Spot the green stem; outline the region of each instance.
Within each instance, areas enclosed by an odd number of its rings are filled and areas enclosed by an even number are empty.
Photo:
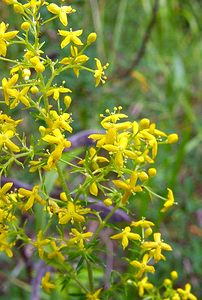
[[[168,199],[164,197],[159,195],[154,192],[149,188],[146,186],[144,186],[144,190],[145,189],[151,194],[157,197],[158,198],[159,198],[165,201],[166,200]]]
[[[94,291],[94,284],[93,275],[91,262],[86,258],[87,269],[88,273],[89,286],[91,293]]]
[[[113,72],[115,66],[115,62],[116,60],[118,47],[120,43],[122,30],[123,30],[124,20],[126,13],[126,9],[128,0],[121,0],[119,5],[116,22],[114,33],[113,45],[111,53],[111,56],[109,60],[110,62],[110,71]]]
[[[75,274],[72,274],[71,278],[74,280],[81,289],[82,290],[83,290],[86,294],[90,292],[81,284],[81,283],[78,279]]]
[[[98,52],[100,57],[103,58],[105,58],[106,57],[105,52],[104,39],[103,30],[103,26],[101,18],[101,13],[99,8],[98,1],[96,0],[90,0],[90,3],[92,15],[95,31],[96,32],[98,33],[98,37],[99,37],[97,40],[97,52]]]
[[[100,224],[95,233],[94,238],[95,239],[97,238],[101,230],[103,229],[110,218],[115,212],[119,207],[119,203],[117,203],[114,207]]]
[[[1,60],[13,63],[17,64],[16,63],[16,61],[15,60],[7,59],[9,58],[0,57],[0,61]]]
[[[65,181],[63,173],[60,167],[59,163],[57,163],[56,166],[59,178],[63,189],[67,197],[68,201],[72,201],[69,190],[68,189],[67,185]]]
[[[53,16],[53,17],[49,19],[44,21],[44,22],[41,23],[41,27],[42,26],[46,24],[59,17],[56,15],[57,16]]]
[[[43,94],[44,106],[47,113],[49,114],[50,110],[49,107],[49,103],[48,98],[46,94],[47,89],[46,88],[44,81],[44,79],[42,75],[43,74],[39,74],[41,86],[42,94]]]
[[[33,83],[29,83],[31,84],[25,84],[15,85],[15,88],[27,87],[28,86],[33,86]],[[1,86],[0,89],[1,90],[5,89]],[[2,102],[2,103],[6,103],[4,102],[6,101]]]

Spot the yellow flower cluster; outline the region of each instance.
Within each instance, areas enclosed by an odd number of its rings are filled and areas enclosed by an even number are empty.
[[[86,169],[88,169],[88,177],[92,178],[90,185],[90,193],[95,196],[99,193],[98,184],[101,188],[100,182],[104,179],[98,174],[104,170],[106,173],[111,171],[116,172],[121,179],[116,179],[112,180],[113,185],[121,191],[121,203],[125,205],[131,196],[142,191],[147,188],[146,184],[150,178],[156,175],[156,169],[150,165],[154,164],[158,151],[158,145],[177,142],[178,138],[177,134],[172,134],[168,135],[156,128],[156,124],[151,122],[149,119],[142,119],[139,123],[135,121],[133,122],[122,120],[129,117],[121,112],[121,107],[117,108],[115,107],[113,112],[105,111],[110,115],[105,117],[102,114],[103,119],[101,122],[102,127],[105,129],[105,133],[92,134],[88,137],[92,139],[96,142],[96,148],[91,148],[90,151],[85,160],[81,160],[78,164],[84,164]],[[171,189],[168,187],[168,194],[167,198],[160,197],[165,201],[162,211],[163,212],[167,211],[174,203],[174,197]],[[105,157],[99,155],[99,151],[105,151]],[[130,164],[130,171],[127,169]]]

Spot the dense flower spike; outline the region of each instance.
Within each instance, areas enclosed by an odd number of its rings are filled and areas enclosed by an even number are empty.
[[[138,215],[140,210],[136,209],[136,198],[140,204],[142,199],[155,197],[161,200],[161,212],[166,212],[175,202],[172,190],[168,188],[167,198],[154,193],[149,184],[158,173],[154,165],[161,145],[174,143],[179,140],[176,133],[167,134],[159,129],[150,119],[144,118],[139,121],[128,119],[128,115],[122,112],[122,106],[114,107],[111,112],[108,108],[104,114],[100,115],[102,130],[89,136],[91,140],[89,148],[84,153],[84,148],[75,150],[75,144],[80,146],[80,135],[72,136],[73,128],[73,119],[70,108],[72,100],[70,93],[74,94],[74,90],[70,87],[72,70],[77,77],[87,70],[94,78],[96,87],[108,79],[105,73],[109,64],[101,62],[99,58],[91,58],[90,51],[88,56],[84,53],[96,40],[97,36],[95,32],[83,36],[83,29],[75,30],[66,27],[72,14],[76,11],[72,6],[44,0],[2,0],[5,5],[10,5],[20,22],[20,30],[8,31],[9,24],[0,23],[0,62],[9,63],[9,76],[2,73],[2,91],[0,120],[0,250],[6,258],[18,258],[17,250],[23,258],[22,267],[29,271],[31,282],[39,281],[37,272],[33,272],[32,267],[42,264],[42,275],[41,286],[45,292],[60,298],[64,295],[68,299],[76,295],[83,299],[94,300],[115,298],[118,290],[121,299],[125,299],[129,284],[136,298],[151,299],[193,300],[197,299],[191,292],[191,285],[186,283],[185,288],[174,288],[178,274],[174,271],[158,286],[149,282],[150,278],[157,269],[159,260],[165,259],[163,251],[171,251],[172,247],[162,240],[160,231],[153,234],[156,223]],[[49,55],[43,34],[50,22],[57,22],[61,25],[50,26],[51,32],[55,27],[62,40],[58,46],[62,53],[56,59]],[[113,270],[113,250],[116,246],[124,254],[125,268]],[[6,57],[9,52],[7,48],[11,45],[20,45],[19,49],[24,48],[22,55],[15,56],[16,52],[11,52],[11,57]],[[24,119],[12,119],[19,112]],[[99,282],[103,282],[105,276],[105,288],[100,288]],[[149,214],[144,203],[144,214]],[[11,181],[6,176],[16,176]],[[33,296],[36,290],[33,284]],[[26,182],[19,182],[22,177]],[[138,80],[142,80],[138,74]]]

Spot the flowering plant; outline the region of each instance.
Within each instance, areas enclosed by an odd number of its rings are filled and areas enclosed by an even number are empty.
[[[191,286],[188,282],[184,288],[175,288],[174,281],[178,276],[176,271],[171,272],[170,277],[165,279],[161,285],[155,284],[150,273],[155,274],[159,261],[164,260],[166,251],[172,251],[172,247],[162,239],[161,234],[156,228],[155,223],[142,216],[134,216],[130,214],[130,205],[135,206],[135,200],[142,194],[159,198],[163,204],[160,212],[164,213],[176,203],[170,187],[166,197],[155,194],[149,186],[150,180],[158,173],[154,166],[159,146],[178,142],[177,134],[167,134],[157,128],[147,117],[139,121],[127,121],[128,116],[122,112],[122,106],[114,107],[113,111],[106,109],[105,114],[100,114],[102,131],[89,134],[90,146],[86,151],[84,156],[80,158],[81,151],[71,154],[75,141],[72,134],[72,117],[70,110],[72,89],[63,81],[60,85],[56,83],[61,73],[73,72],[77,78],[83,70],[93,74],[96,86],[106,81],[105,70],[109,64],[103,66],[99,59],[95,58],[95,70],[88,65],[90,58],[85,54],[88,47],[96,41],[96,33],[90,33],[85,41],[81,38],[83,31],[68,29],[68,16],[76,11],[69,5],[62,6],[42,0],[33,0],[20,2],[16,0],[4,0],[5,5],[11,5],[16,13],[22,17],[21,29],[12,31],[3,21],[0,25],[0,60],[8,63],[10,67],[10,75],[2,79],[2,93],[0,123],[0,174],[1,178],[0,199],[0,251],[14,259],[18,250],[23,257],[32,289],[32,298],[36,300],[36,294],[40,285],[46,293],[80,299],[129,299],[131,290],[136,299],[197,299],[191,292]],[[57,30],[61,39],[60,47],[65,49],[65,56],[60,60],[53,60],[44,53],[45,45],[41,37],[42,28],[59,17],[62,29]],[[35,134],[25,135],[22,131],[25,118],[16,119],[15,114],[19,108],[23,109],[24,114],[38,130]],[[24,176],[30,177],[35,184],[30,186],[8,177],[21,168]],[[23,45],[24,51],[21,58],[7,57],[8,49],[17,44]],[[124,258],[125,264],[124,269],[112,265],[115,246]],[[34,278],[40,279],[38,286]],[[41,15],[45,15],[47,19],[42,19]],[[118,246],[121,241],[122,249]]]

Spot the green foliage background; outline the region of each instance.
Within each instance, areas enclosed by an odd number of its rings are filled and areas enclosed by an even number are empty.
[[[200,290],[202,274],[201,240],[202,234],[202,210],[201,206],[202,186],[202,166],[201,162],[202,150],[202,107],[201,103],[202,91],[201,87],[202,73],[202,38],[201,34],[202,26],[202,2],[198,0],[159,0],[159,6],[155,23],[149,40],[145,47],[145,54],[134,70],[132,66],[132,62],[141,45],[144,34],[152,15],[153,0],[83,0],[67,2],[77,9],[77,14],[69,16],[69,25],[75,30],[83,28],[86,36],[93,31],[97,32],[98,36],[97,44],[88,51],[94,51],[93,55],[99,57],[103,63],[109,62],[110,66],[107,73],[109,79],[105,85],[96,89],[89,74],[82,73],[77,81],[73,73],[70,77],[59,78],[67,81],[67,85],[74,91],[72,96],[73,100],[72,109],[74,122],[73,126],[75,132],[85,129],[99,128],[99,114],[107,108],[122,105],[123,111],[127,113],[134,119],[145,117],[151,118],[162,130],[178,133],[180,138],[178,145],[161,148],[158,160],[158,177],[153,181],[155,192],[163,194],[167,186],[173,189],[175,194],[175,200],[179,203],[165,217],[161,226],[166,241],[173,246],[174,251],[167,256],[167,263],[161,264],[158,277],[175,269],[179,272],[179,282],[182,286],[188,281],[192,283],[194,291],[201,300],[202,294]],[[59,48],[56,43],[58,37],[56,33],[60,22],[54,21],[51,25],[47,25],[42,35],[47,44],[46,51],[50,57],[60,57]],[[16,28],[19,24],[18,18],[14,17],[11,9],[0,2],[1,20],[9,23],[11,29]],[[22,291],[16,287],[11,292],[10,299],[26,299],[26,293],[21,295]],[[156,214],[157,201],[153,200],[150,211],[151,217],[160,222],[161,216]],[[144,77],[147,88],[131,75],[132,71],[139,71]],[[0,79],[5,75],[5,68],[9,74],[8,65],[1,64]],[[131,68],[129,76],[120,79],[121,71]],[[16,51],[20,53],[21,49],[10,47],[9,51],[10,55],[16,55]],[[145,207],[142,203],[138,209],[138,214],[144,214]],[[0,299],[7,299],[3,297],[0,292]]]

